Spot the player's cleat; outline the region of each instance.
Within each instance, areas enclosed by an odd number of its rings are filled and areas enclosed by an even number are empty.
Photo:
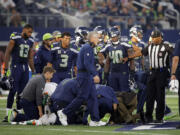
[[[11,123],[14,119],[14,111],[13,110],[9,110],[8,113],[8,122]]]
[[[98,126],[103,126],[107,125],[107,123],[100,120],[98,123],[99,123]]]
[[[171,112],[167,114],[166,114],[163,119],[164,120],[166,121],[175,117],[179,115],[178,114]]]
[[[90,125],[88,126],[98,126],[98,122],[90,120],[88,124]]]
[[[8,116],[5,116],[2,122],[8,122]]]
[[[67,116],[62,112],[64,110],[59,110],[57,113],[59,117],[59,120],[63,126],[67,126],[68,124],[67,120]]]
[[[91,120],[90,113],[87,118],[88,124],[89,124]]]
[[[101,121],[97,121],[99,122],[90,120],[89,125],[90,126],[104,126],[108,123]]]
[[[105,116],[99,121],[92,121],[90,115],[89,113],[87,120],[88,120],[88,125],[91,126],[104,126],[109,122],[111,115],[109,113],[105,114]],[[103,121],[102,122],[102,120],[103,120]]]
[[[103,122],[104,122],[108,123],[111,117],[111,114],[110,113],[106,113],[102,119],[100,120]]]

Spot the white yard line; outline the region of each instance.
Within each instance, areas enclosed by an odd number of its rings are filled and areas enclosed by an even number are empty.
[[[167,98],[178,98],[178,95],[166,95]]]
[[[138,133],[140,132],[126,131],[102,131],[91,129],[93,130],[82,130],[68,129],[61,129],[51,128],[47,128],[47,130],[52,131],[59,131],[72,132],[81,133],[79,132],[88,133],[96,133],[111,134],[121,134],[119,133],[124,134],[130,134],[137,135],[135,134],[140,135],[169,135],[167,134],[152,133],[149,132],[147,133],[148,132],[144,133],[146,132],[142,133],[144,132]],[[34,130],[36,129],[32,128],[27,128],[23,127],[25,128],[8,128],[8,130],[31,130],[29,131]],[[5,127],[6,126],[8,127],[9,125],[1,125]]]

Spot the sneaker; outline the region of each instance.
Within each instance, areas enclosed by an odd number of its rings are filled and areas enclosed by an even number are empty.
[[[110,113],[106,113],[102,119],[100,120],[103,122],[108,123],[111,117],[111,114]]]
[[[107,125],[107,122],[101,121],[101,119],[98,123],[98,126],[103,126]],[[108,122],[109,122],[109,121],[108,120]]]
[[[97,121],[99,122],[90,120],[89,125],[90,126],[97,126],[95,127],[100,126],[104,126],[108,123],[101,121]]]
[[[8,116],[5,116],[2,122],[8,122]]]
[[[67,117],[62,111],[64,110],[59,110],[57,113],[59,117],[59,120],[63,126],[67,126],[68,125],[67,121]]]
[[[14,114],[14,110],[9,110],[8,113],[8,122],[11,123],[14,119],[15,118]]]
[[[99,126],[99,123],[95,121],[90,120],[88,124],[90,125],[88,126]]]
[[[171,112],[167,114],[166,114],[163,119],[166,121],[175,117],[179,115],[178,114]]]

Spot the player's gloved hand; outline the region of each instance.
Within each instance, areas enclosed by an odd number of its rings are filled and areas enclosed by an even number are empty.
[[[8,69],[4,69],[4,74],[1,80],[4,81],[8,79]]]
[[[4,69],[4,77],[8,77],[8,69]]]

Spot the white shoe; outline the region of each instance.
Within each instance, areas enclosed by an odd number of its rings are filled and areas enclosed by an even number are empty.
[[[89,126],[104,126],[108,123],[102,121],[98,121],[98,122],[90,120],[92,121],[89,122]]]
[[[99,126],[105,126],[107,123],[108,122],[99,121]]]
[[[90,120],[89,125],[90,126],[99,126],[99,123],[95,121]]]
[[[67,126],[68,125],[67,120],[67,116],[61,111],[63,110],[59,110],[57,113],[59,117],[59,120],[63,126]]]

